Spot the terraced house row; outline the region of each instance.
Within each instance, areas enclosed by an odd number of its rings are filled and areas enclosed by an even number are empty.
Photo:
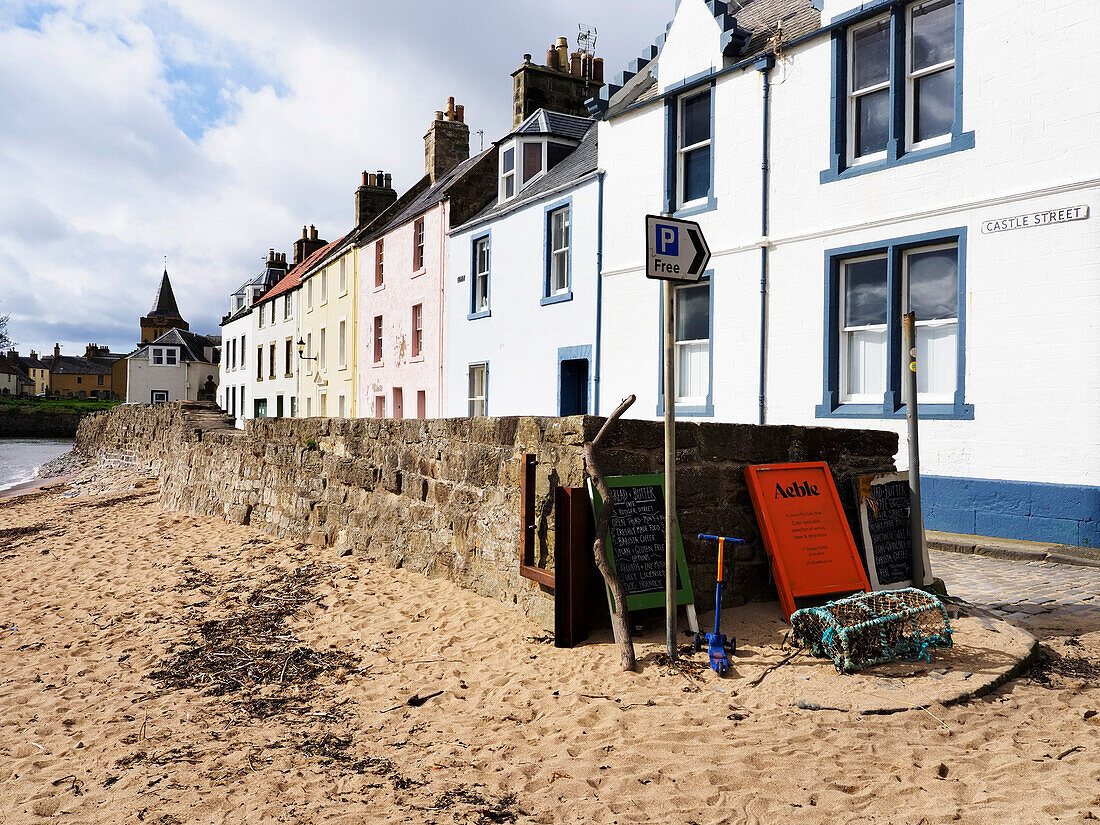
[[[636,394],[635,416],[662,415],[660,285],[644,278],[644,217],[661,213],[698,220],[715,255],[703,281],[677,288],[675,326],[677,414],[708,421],[890,428],[903,435],[906,401],[902,378],[901,315],[917,313],[918,389],[927,525],[933,529],[1095,545],[1100,539],[1100,239],[1093,213],[1098,199],[1098,53],[1089,35],[1100,23],[1100,6],[1070,1],[984,3],[971,0],[682,0],[666,31],[607,83],[601,59],[559,38],[538,61],[527,55],[513,74],[512,131],[471,155],[466,113],[453,99],[427,123],[424,176],[400,194],[386,172],[366,172],[349,201],[349,221],[330,242],[307,226],[290,260],[272,250],[267,267],[235,292],[225,320],[218,401],[240,421],[257,416],[408,417],[605,414],[625,395]]]

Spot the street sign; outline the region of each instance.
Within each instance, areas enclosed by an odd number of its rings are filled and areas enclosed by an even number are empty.
[[[653,279],[686,282],[697,282],[706,270],[711,254],[698,223],[653,215],[646,215],[646,277]]]

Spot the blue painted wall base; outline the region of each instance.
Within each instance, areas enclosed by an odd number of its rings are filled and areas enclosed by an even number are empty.
[[[1100,548],[1100,487],[921,475],[921,492],[926,529],[1012,539],[1048,542]]]

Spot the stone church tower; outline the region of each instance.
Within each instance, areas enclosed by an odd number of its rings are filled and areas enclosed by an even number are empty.
[[[189,325],[180,315],[166,268],[150,313],[140,320],[141,340],[142,345],[149,344],[173,328],[177,328],[185,331],[189,331]]]

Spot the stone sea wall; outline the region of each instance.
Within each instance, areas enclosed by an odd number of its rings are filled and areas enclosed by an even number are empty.
[[[155,406],[126,405],[81,422],[75,449],[106,464],[149,467],[161,475],[163,504],[170,509],[218,516],[334,552],[353,552],[386,563],[449,579],[487,596],[511,603],[544,626],[553,626],[553,595],[545,588],[520,576],[520,478],[525,453],[536,455],[536,557],[552,571],[554,542],[553,491],[557,485],[582,486],[585,480],[583,446],[604,422],[598,417],[410,420],[262,419],[249,421],[244,432],[233,429],[214,407],[187,403]],[[747,464],[824,460],[829,464],[850,517],[856,513],[850,482],[854,475],[892,470],[898,437],[893,433],[859,430],[704,423],[678,424],[678,513],[697,600],[702,606],[713,600],[715,570],[714,547],[701,546],[693,537],[700,531],[748,538],[727,560],[725,589],[732,601],[770,596],[766,558],[742,472]],[[619,421],[599,452],[605,475],[662,472],[664,434],[660,422]]]
[[[73,438],[76,434],[79,423],[87,413],[65,412],[57,412],[19,408],[13,405],[0,405],[0,437],[11,438]]]

